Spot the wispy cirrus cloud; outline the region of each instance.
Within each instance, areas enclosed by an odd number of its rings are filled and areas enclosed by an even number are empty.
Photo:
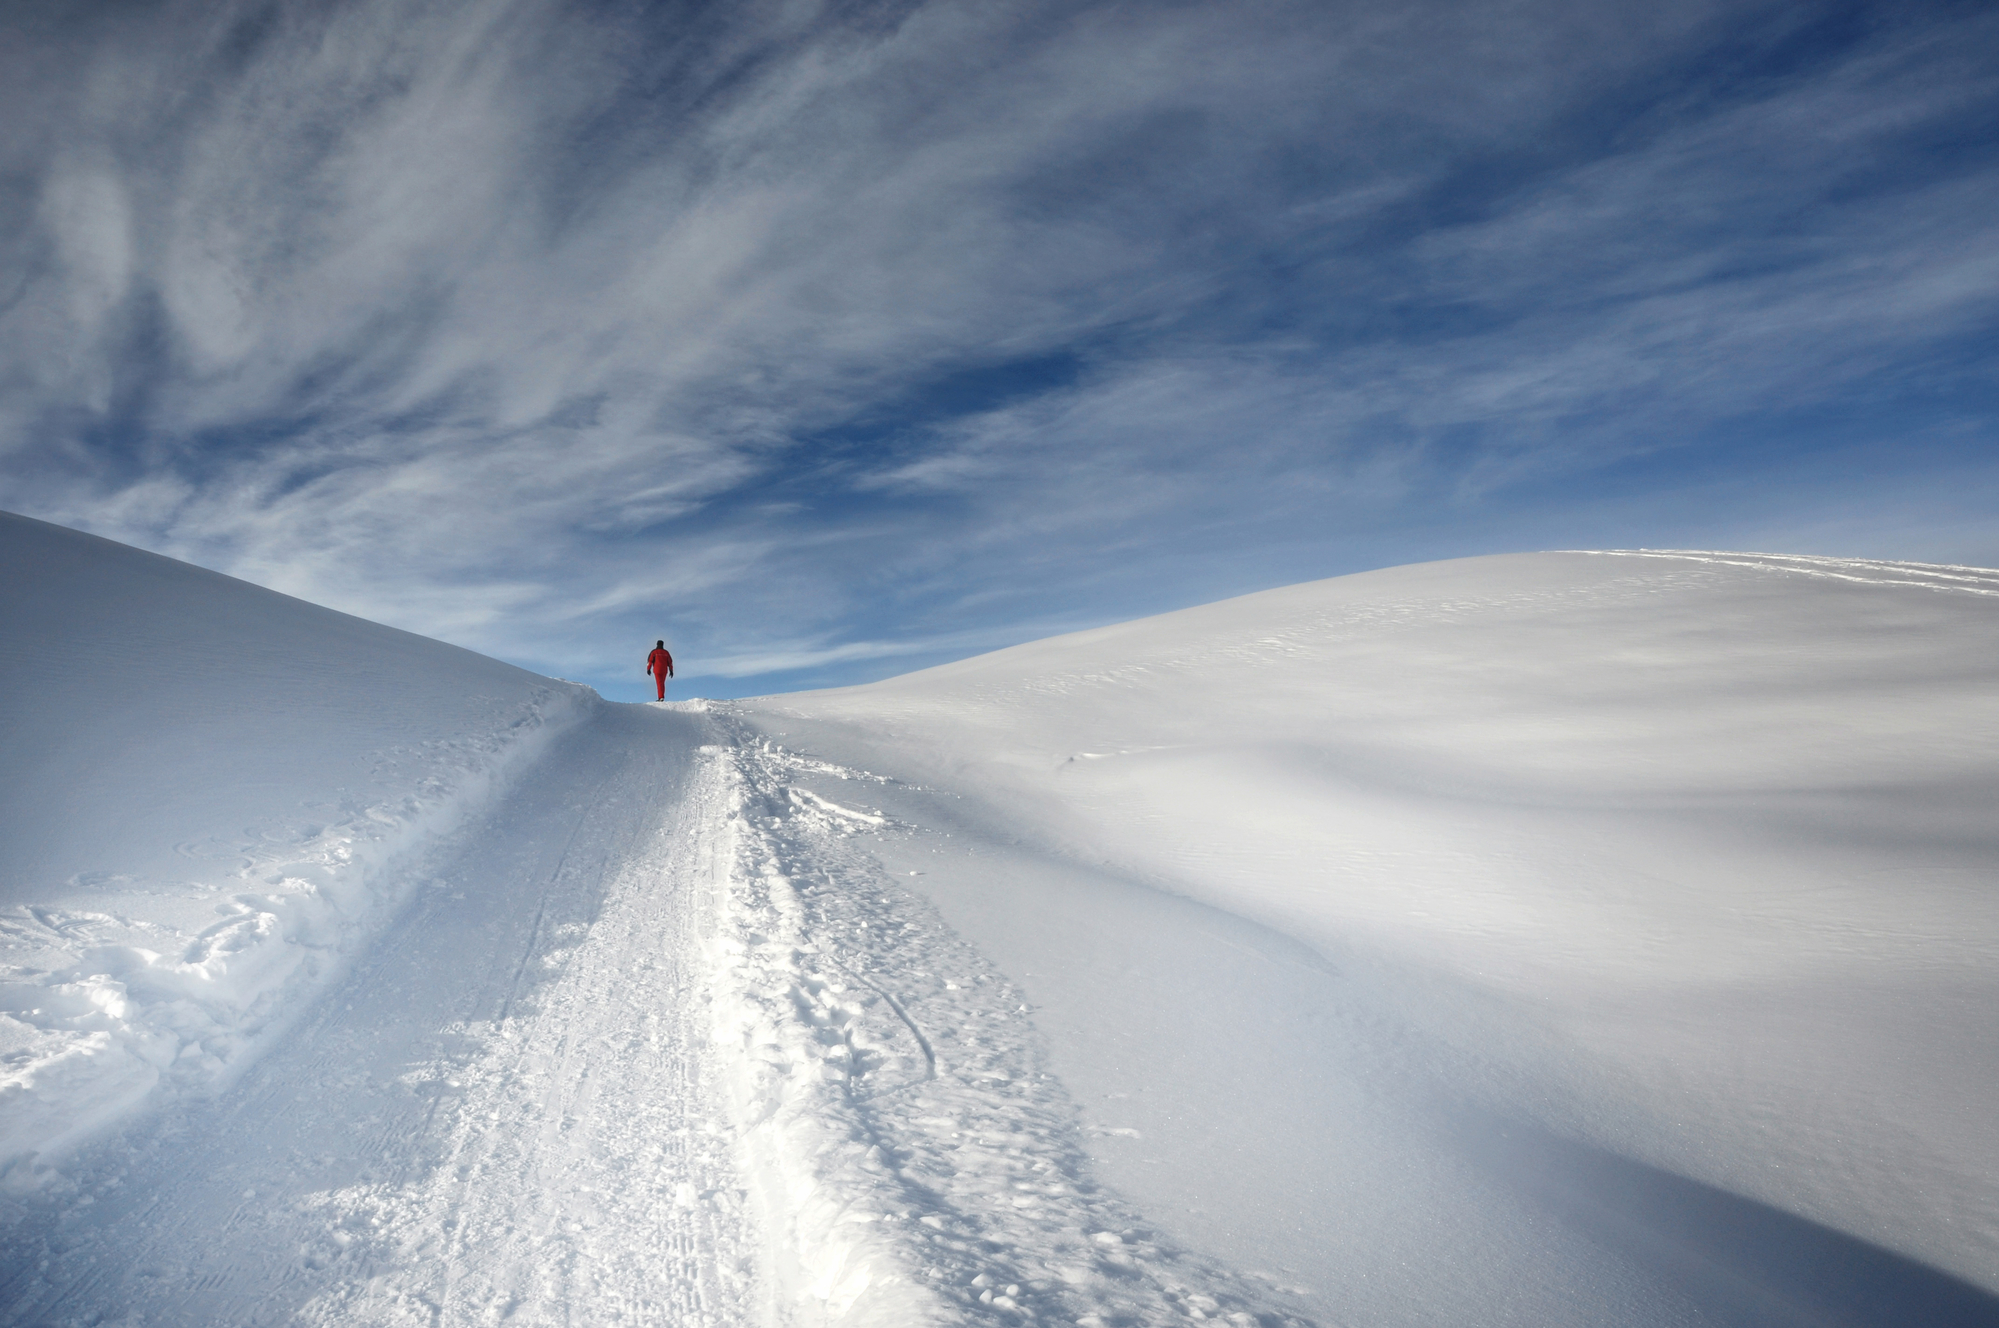
[[[1895,410],[1965,411],[1991,361],[1999,251],[1993,21],[1972,9],[1598,6],[760,4],[663,6],[357,0],[346,4],[83,6],[41,17],[6,44],[0,102],[0,504],[141,543],[321,601],[576,676],[622,678],[629,641],[672,631],[695,668],[783,683],[1161,606],[1369,560],[1367,533],[1463,515],[1497,543],[1568,543],[1559,513],[1601,502],[1596,475],[1665,452],[1711,475],[1717,448],[1786,448],[1801,412],[1853,417],[1892,451]]]

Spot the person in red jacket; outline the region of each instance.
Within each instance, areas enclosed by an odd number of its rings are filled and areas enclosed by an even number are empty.
[[[671,654],[665,649],[663,640],[658,640],[655,648],[648,657],[646,672],[656,679],[659,701],[664,699],[667,679],[673,675],[673,664]]]

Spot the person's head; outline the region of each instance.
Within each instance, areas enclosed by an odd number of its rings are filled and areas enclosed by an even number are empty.
[[[656,648],[663,648],[664,644],[663,639],[656,641]]]

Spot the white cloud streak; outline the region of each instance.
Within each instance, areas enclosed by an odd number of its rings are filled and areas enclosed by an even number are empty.
[[[575,674],[614,668],[623,634],[672,621],[731,671],[892,655],[997,629],[938,630],[922,615],[993,601],[992,578],[1145,557],[1186,537],[1250,539],[1408,500],[1437,481],[1440,441],[1482,431],[1450,473],[1462,496],[1666,444],[1720,418],[1814,398],[1993,321],[1999,245],[1987,223],[1999,186],[1989,160],[1918,186],[1829,202],[1909,132],[1994,96],[1990,71],[1962,52],[1993,35],[1980,21],[1876,45],[1735,100],[1656,113],[1642,134],[1518,176],[1476,206],[1444,203],[1468,158],[1514,152],[1707,40],[1729,11],[1572,6],[908,6],[892,11],[790,2],[687,9],[663,22],[611,6],[372,0],[338,6],[166,5],[54,21],[10,58],[4,138],[11,298],[0,307],[0,503],[160,549],[336,606]],[[1078,373],[1019,399],[895,423],[865,448],[825,441],[965,365],[1070,355]]]

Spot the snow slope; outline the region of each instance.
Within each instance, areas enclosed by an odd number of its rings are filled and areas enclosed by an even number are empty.
[[[1207,1252],[1289,1291],[1272,1302],[1333,1323],[1999,1323],[1999,1140],[1990,1111],[1999,1084],[1999,572],[1704,552],[1488,557],[1339,578],[1020,647],[871,686],[728,705],[794,773],[769,783],[799,821],[837,803],[876,856],[881,919],[936,916],[983,957],[984,1019],[1030,1015],[1047,1067],[1080,1113],[1078,1173],[1102,1178],[1151,1221],[1157,1242]],[[810,855],[795,853],[800,909],[821,911],[819,946],[908,951],[902,922],[867,930]],[[978,1055],[966,1017],[930,1015],[932,958],[910,957],[898,990],[946,1063]],[[921,1152],[921,1124],[891,1124],[880,1146]]]
[[[1315,583],[1019,648],[867,687],[746,702],[605,706],[582,690],[71,532],[6,518],[0,816],[8,1034],[0,1130],[15,1158],[0,1200],[0,1323],[1022,1325],[1963,1325],[1999,1323],[1999,1146],[1991,1126],[1999,947],[1999,572],[1707,553],[1546,554],[1427,565]]]
[[[596,702],[590,691],[75,531],[0,513],[0,929],[0,1173],[10,1187],[30,1186],[70,1149],[163,1093],[207,1092],[226,1082],[374,937],[411,889],[406,867],[425,844],[486,804],[558,731],[581,720]]]

